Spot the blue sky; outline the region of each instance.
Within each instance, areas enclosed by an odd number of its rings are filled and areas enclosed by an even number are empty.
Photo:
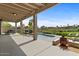
[[[73,3],[62,3],[60,4],[59,4],[44,11],[38,14],[38,26],[46,25],[47,26],[51,26],[64,25],[70,24],[71,25],[75,24],[79,24],[79,4]]]
[[[60,25],[58,26],[63,25],[67,25],[67,24],[71,25],[75,24],[79,24],[79,2],[78,4],[76,3],[60,3],[62,4],[58,4],[53,7],[50,8],[44,11],[37,14],[38,20],[38,25],[39,27],[44,25],[45,26],[55,26]],[[24,20],[23,23],[27,25],[29,21],[30,20]],[[33,17],[29,18],[30,19]]]

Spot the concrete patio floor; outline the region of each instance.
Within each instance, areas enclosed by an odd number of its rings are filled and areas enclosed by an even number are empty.
[[[30,41],[30,40],[33,40],[32,36],[23,36],[23,35],[18,35],[18,36],[13,35],[11,36],[13,39],[17,43],[17,45],[19,45],[20,48],[22,49],[22,51],[24,51],[25,54],[28,56],[79,56],[79,54],[78,53],[73,52],[69,50],[62,50],[62,49],[60,49],[59,47],[56,46],[52,46],[52,42],[51,41],[49,42],[49,41],[48,42],[43,40],[36,40],[28,43],[28,44],[26,42]],[[25,42],[25,44],[22,44],[23,43]],[[16,39],[17,38],[17,39]],[[22,45],[21,44],[22,44]]]
[[[39,40],[31,41],[33,40],[32,36],[17,35],[1,35],[0,38],[0,55],[3,56],[26,56],[24,55],[31,56],[79,56],[79,54],[68,50],[63,50],[56,46],[52,46],[52,42],[50,41],[51,42],[47,41],[49,42],[43,40]]]
[[[6,35],[0,35],[0,56],[25,56],[25,54],[14,41],[11,37],[12,36]]]

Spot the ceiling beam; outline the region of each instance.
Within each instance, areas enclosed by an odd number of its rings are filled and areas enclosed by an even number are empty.
[[[8,4],[9,6],[6,6],[7,4],[3,5],[0,4],[0,11],[4,11],[4,13],[3,13],[4,15],[1,18],[4,19],[5,21],[12,21],[13,22],[17,21],[17,22],[19,21],[25,19],[38,13],[46,9],[47,9],[57,4],[58,3],[44,4],[45,6],[44,6],[43,7],[41,6],[41,9],[40,6],[39,6],[35,4],[37,7],[40,8],[40,9],[33,9],[32,12],[29,13],[26,12],[25,6],[21,5],[18,4],[19,6],[16,5],[14,4]],[[22,13],[23,16],[20,17],[16,17],[11,19],[12,16],[11,17],[6,14],[7,13],[9,14],[9,13],[12,13],[12,11],[17,13],[18,12],[19,14]],[[24,10],[24,12],[21,11],[22,8]],[[29,6],[30,7],[29,10],[32,6],[31,7]],[[30,5],[32,5],[31,3]],[[17,8],[15,9],[15,8]],[[5,12],[7,12],[5,13]],[[9,16],[7,17],[7,16]],[[23,3],[24,4],[24,3]],[[26,6],[27,6],[27,5]],[[34,5],[33,5],[34,6]],[[23,7],[22,6],[23,6]],[[18,8],[18,9],[17,9]],[[20,10],[19,9],[20,9]],[[1,14],[2,15],[2,14]],[[24,14],[24,15],[23,15]],[[26,15],[25,15],[26,14]]]
[[[3,5],[4,8],[4,6],[9,10],[10,9],[17,10],[17,12],[19,12],[20,14],[20,12],[24,14],[29,13],[31,13],[29,11],[25,10],[21,9],[23,8],[12,7],[14,6],[7,4],[3,4],[4,3],[0,4],[1,5]]]
[[[0,7],[0,11],[3,12],[4,12],[8,14],[16,13],[17,14],[28,15],[24,13],[22,12],[18,12],[20,11],[16,12],[12,12],[8,9],[5,9],[1,8],[1,5]]]
[[[17,4],[18,3],[14,3],[12,4],[23,9],[27,10],[28,12],[32,12],[32,9],[22,6],[21,3]]]
[[[42,3],[37,3],[33,4],[32,2],[33,5],[42,6],[44,7],[45,5]]]
[[[15,22],[14,20],[6,18],[7,17],[1,17],[0,15],[0,20],[1,18],[3,22],[4,21]]]
[[[36,5],[35,5],[32,3],[25,3],[23,4],[31,8],[36,9],[41,9]]]

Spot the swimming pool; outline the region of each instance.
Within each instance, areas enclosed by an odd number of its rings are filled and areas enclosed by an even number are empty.
[[[37,38],[39,40],[51,41],[52,41],[56,39],[60,38],[60,36],[51,36],[53,37],[42,35],[38,35]]]

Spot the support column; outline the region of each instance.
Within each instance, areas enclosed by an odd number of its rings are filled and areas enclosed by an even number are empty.
[[[22,21],[20,21],[20,29],[21,29],[20,33],[23,34],[23,32],[24,34],[23,29],[24,31]]]
[[[0,36],[1,34],[1,24],[2,20],[0,18]]]
[[[22,20],[21,22],[20,20],[20,24],[21,30],[23,27]]]
[[[15,33],[17,33],[17,22],[15,22]]]
[[[37,15],[35,15],[37,14],[33,15],[33,40],[37,40]]]

